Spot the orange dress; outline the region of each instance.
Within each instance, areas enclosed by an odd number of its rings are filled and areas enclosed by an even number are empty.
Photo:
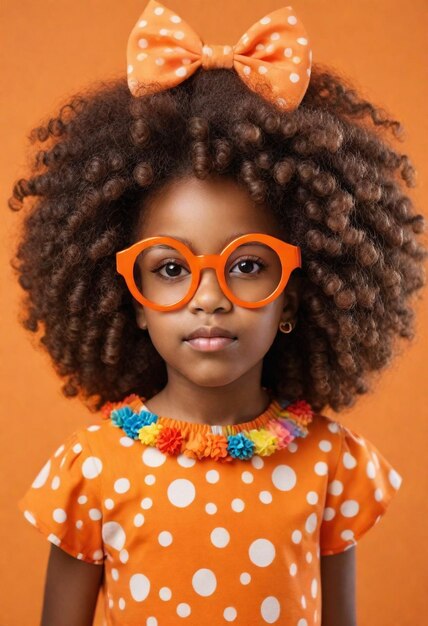
[[[221,464],[212,458],[195,459],[183,454],[169,454],[130,436],[110,418],[74,431],[50,457],[18,504],[26,519],[51,541],[76,558],[105,567],[103,583],[106,625],[112,626],[172,626],[184,623],[195,626],[208,622],[213,626],[231,622],[240,626],[275,624],[283,626],[313,626],[321,623],[320,555],[333,555],[352,547],[382,517],[403,479],[371,442],[334,419],[315,413],[305,436],[295,438],[269,456],[258,455]],[[253,420],[231,427],[234,432],[246,432],[265,427],[278,405],[274,399],[268,409]],[[218,432],[218,427],[161,417],[163,424],[191,433]],[[144,399],[136,397],[132,411],[145,410]]]

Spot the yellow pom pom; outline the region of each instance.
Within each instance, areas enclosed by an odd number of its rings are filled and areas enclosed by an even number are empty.
[[[254,453],[260,456],[268,456],[274,453],[277,448],[277,442],[278,438],[265,428],[258,429],[260,430],[254,429],[249,431],[247,435],[250,440],[255,444]]]
[[[146,445],[152,446],[156,444],[157,437],[162,429],[162,425],[154,422],[152,424],[144,426],[138,431],[138,436],[142,443]]]

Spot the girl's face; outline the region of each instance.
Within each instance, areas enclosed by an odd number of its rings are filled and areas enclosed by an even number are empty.
[[[272,302],[262,307],[252,309],[239,306],[230,301],[223,293],[213,268],[202,270],[199,286],[192,299],[180,309],[164,312],[145,307],[133,299],[137,322],[140,328],[147,328],[152,342],[166,364],[169,384],[172,376],[177,375],[198,386],[214,387],[227,385],[241,378],[249,380],[245,375],[251,371],[260,377],[263,359],[277,334],[280,321],[292,321],[297,308],[297,295],[295,273],[291,277],[284,292]],[[185,238],[191,242],[194,254],[219,254],[234,233],[243,234],[254,232],[265,233],[279,238],[283,235],[273,213],[265,206],[255,204],[247,192],[234,181],[228,178],[218,176],[203,180],[193,178],[176,181],[147,203],[133,241],[152,236],[167,235],[178,239]],[[200,351],[193,348],[185,339],[191,332],[202,326],[218,326],[231,332],[236,339],[223,348],[215,351]]]

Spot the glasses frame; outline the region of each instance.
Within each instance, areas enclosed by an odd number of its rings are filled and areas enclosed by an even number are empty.
[[[263,233],[248,233],[234,239],[218,254],[211,254],[195,255],[184,243],[170,236],[154,236],[143,239],[116,253],[116,271],[123,276],[129,290],[135,299],[144,306],[164,312],[180,309],[192,299],[199,285],[202,269],[210,268],[215,270],[219,284],[225,296],[236,305],[247,308],[257,308],[265,306],[277,298],[285,287],[293,270],[301,266],[301,251],[299,247]],[[192,278],[188,293],[182,300],[170,305],[159,305],[148,300],[139,292],[134,279],[133,270],[136,257],[141,251],[154,244],[165,244],[172,247],[181,252],[187,261],[191,272]],[[255,302],[248,302],[240,300],[229,290],[224,276],[224,272],[227,259],[234,250],[244,243],[255,241],[266,244],[276,251],[280,259],[282,269],[281,278],[277,287],[271,294],[262,300]]]

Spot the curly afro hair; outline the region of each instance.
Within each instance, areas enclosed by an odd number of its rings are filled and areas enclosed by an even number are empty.
[[[297,110],[283,112],[244,84],[233,70],[223,68],[207,71],[199,68],[191,77],[169,90],[133,97],[123,76],[98,82],[72,96],[56,116],[30,131],[29,140],[47,144],[31,155],[31,174],[15,182],[9,208],[18,212],[28,197],[33,199],[23,221],[13,265],[25,294],[23,327],[35,333],[41,321],[44,333],[39,340],[51,357],[57,373],[65,378],[62,391],[66,397],[79,395],[91,411],[98,411],[106,401],[115,402],[134,392],[148,399],[160,391],[168,381],[166,367],[147,334],[137,327],[132,298],[121,276],[116,272],[115,253],[131,244],[145,199],[169,183],[183,177],[223,174],[244,185],[255,202],[269,204],[287,233],[287,241],[301,247],[303,267],[299,270],[302,288],[297,327],[291,334],[278,333],[263,362],[262,385],[291,400],[306,399],[318,412],[328,405],[335,411],[354,404],[357,395],[368,392],[370,376],[391,362],[396,336],[412,340],[414,315],[409,297],[426,283],[423,264],[428,252],[416,236],[424,231],[424,216],[415,213],[411,199],[404,193],[403,184],[414,186],[415,171],[408,156],[395,151],[382,134],[388,129],[401,139],[402,126],[360,95],[349,80],[327,66],[314,64],[308,89]]]

